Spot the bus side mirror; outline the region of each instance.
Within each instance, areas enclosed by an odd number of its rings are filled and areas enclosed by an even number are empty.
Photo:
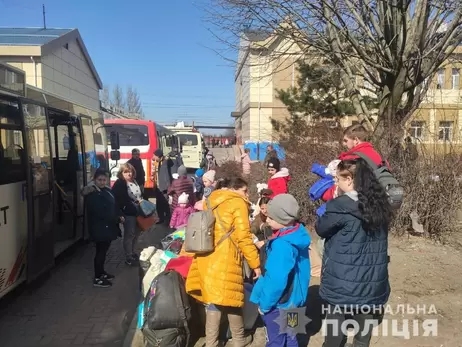
[[[114,131],[111,131],[110,136],[111,148],[112,150],[116,150],[120,149],[119,139],[119,135],[118,132]],[[112,151],[111,154],[112,156]]]
[[[110,156],[111,160],[116,161],[120,160],[120,152],[117,150],[113,150],[110,152]]]

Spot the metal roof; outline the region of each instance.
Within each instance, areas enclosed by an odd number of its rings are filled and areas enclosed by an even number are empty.
[[[37,28],[4,28],[0,27],[0,45],[21,46],[41,46],[46,44],[70,32],[75,29]]]

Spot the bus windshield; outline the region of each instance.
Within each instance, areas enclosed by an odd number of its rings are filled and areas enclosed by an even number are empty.
[[[108,141],[110,144],[110,132],[115,131],[119,133],[119,142],[120,146],[128,146],[132,147],[149,145],[148,127],[146,125],[124,124],[109,124],[107,133],[108,137]]]

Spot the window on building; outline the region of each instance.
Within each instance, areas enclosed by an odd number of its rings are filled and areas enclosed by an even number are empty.
[[[460,72],[460,70],[456,68],[453,68],[452,71],[452,89],[455,90],[459,90]]]
[[[425,122],[423,121],[412,121],[410,125],[409,132],[410,136],[411,136],[414,138],[419,139],[423,138],[424,134]]]
[[[442,89],[444,88],[445,80],[445,69],[439,69],[437,73],[437,89]]]
[[[439,140],[442,141],[451,141],[452,139],[453,128],[454,122],[450,121],[440,121],[439,124]]]

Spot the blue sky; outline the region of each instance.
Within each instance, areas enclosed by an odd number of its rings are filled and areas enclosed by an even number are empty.
[[[47,27],[78,28],[104,84],[109,86],[119,83],[122,87],[130,84],[138,89],[147,118],[163,123],[181,120],[203,124],[218,124],[227,125],[232,121],[229,113],[233,111],[234,99],[234,68],[214,51],[225,49],[207,30],[204,11],[189,0],[130,0],[0,0],[1,15],[0,26],[7,27],[42,27],[42,3],[46,6]]]

